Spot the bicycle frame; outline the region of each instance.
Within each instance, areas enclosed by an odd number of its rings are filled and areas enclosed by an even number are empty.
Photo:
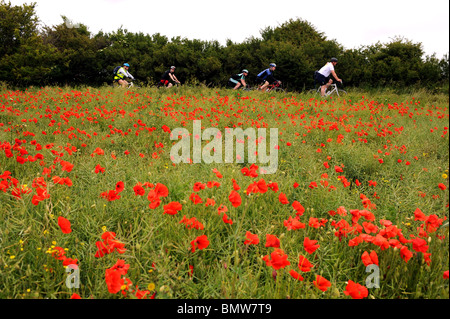
[[[280,84],[278,83],[280,82],[276,82],[276,84],[271,84],[267,87],[265,91],[268,92],[269,92],[275,89],[275,90],[279,89],[282,90],[282,88]]]
[[[341,96],[339,94],[339,91],[342,91],[345,95],[347,92],[343,90],[339,90],[337,85],[338,84],[334,83],[329,86],[329,87],[325,92],[325,96],[327,97],[334,93],[336,93],[337,96]],[[322,86],[319,86],[317,90],[317,93],[321,94],[321,90]]]

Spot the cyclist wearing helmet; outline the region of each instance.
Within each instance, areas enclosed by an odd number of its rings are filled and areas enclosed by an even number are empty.
[[[342,83],[342,81],[337,75],[334,68],[337,64],[338,62],[337,58],[332,57],[330,61],[325,64],[320,70],[315,72],[315,81],[318,82],[321,87],[321,96],[324,96],[326,91],[330,85],[334,82],[333,79],[337,81]]]
[[[274,63],[270,63],[269,68],[264,70],[257,75],[257,77],[256,81],[258,85],[263,84],[257,89],[263,90],[269,85],[274,83],[277,82],[281,85],[281,81],[275,79],[273,75],[274,70],[275,72],[276,64]]]
[[[128,71],[130,66],[128,63],[124,63],[122,67],[120,67],[114,77],[114,82],[119,82],[117,83],[123,87],[124,87],[128,86],[129,82],[124,78],[129,78],[133,80],[134,80],[134,78]]]
[[[163,86],[167,87],[168,88],[172,87],[175,83],[180,84],[174,73],[176,68],[175,66],[171,66],[171,68],[164,73],[161,78],[160,82],[158,83],[158,87]]]
[[[228,86],[233,88],[235,90],[241,87],[242,86],[245,88],[247,85],[245,81],[245,79],[248,74],[249,73],[247,69],[243,69],[241,73],[233,75],[229,80],[228,82]]]

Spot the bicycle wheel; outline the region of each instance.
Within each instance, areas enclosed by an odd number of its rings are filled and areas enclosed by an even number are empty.
[[[311,89],[305,92],[309,95],[320,95],[320,90],[318,89]]]
[[[270,91],[275,92],[280,92],[285,93],[285,89],[281,87],[275,87]]]

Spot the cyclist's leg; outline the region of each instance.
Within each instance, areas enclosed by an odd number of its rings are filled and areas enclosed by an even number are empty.
[[[260,86],[260,90],[264,91],[269,85],[269,82],[268,81],[264,81],[264,83]]]
[[[321,95],[322,97],[326,95],[326,92],[330,86],[333,82],[333,80],[332,79],[328,79],[327,78],[328,82],[321,86]]]
[[[128,86],[128,82],[126,80],[120,79],[119,78],[118,82],[121,87],[125,87]]]

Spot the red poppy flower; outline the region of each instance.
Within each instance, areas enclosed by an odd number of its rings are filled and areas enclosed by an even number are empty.
[[[295,279],[301,281],[305,280],[304,279],[299,273],[294,270],[291,269],[289,272],[290,275]]]
[[[62,171],[64,171],[71,172],[74,166],[74,164],[69,163],[71,162],[63,161],[61,159],[60,163],[62,167]]]
[[[209,245],[209,242],[206,235],[202,235],[200,236],[199,236],[191,242],[191,247],[192,245],[191,251],[194,252],[195,252],[196,249],[200,249],[201,250],[205,248]]]
[[[279,202],[282,204],[289,204],[289,202],[286,195],[284,193],[280,193],[279,198]]]
[[[119,181],[116,185],[116,192],[120,193],[121,192],[124,190],[124,183],[121,181]]]
[[[267,183],[267,187],[271,189],[272,191],[277,192],[278,192],[279,188],[277,183],[273,182],[268,184]]]
[[[413,255],[411,251],[406,247],[408,246],[403,246],[400,250],[400,255],[402,259],[406,262],[410,261],[409,260]]]
[[[230,194],[229,196],[229,200],[231,203],[233,207],[237,207],[241,205],[242,201],[241,196],[237,192],[233,190]]]
[[[77,265],[78,261],[77,259],[67,258],[63,260],[63,266],[67,266],[72,265],[72,267],[79,266]]]
[[[145,195],[145,191],[143,187],[142,187],[140,183],[139,183],[133,187],[133,190],[136,196],[141,196]]]
[[[309,272],[313,266],[313,264],[311,264],[307,258],[301,255],[300,254],[299,259],[298,268],[303,272]]]
[[[435,214],[431,214],[431,215],[427,217],[426,222],[425,220],[426,230],[429,232],[435,232],[442,224],[444,220],[442,217],[441,219]]]
[[[225,205],[221,204],[218,209],[218,214],[221,215],[219,214],[224,213],[228,211],[227,207]]]
[[[113,270],[117,270],[121,275],[126,275],[128,271],[130,266],[129,264],[125,264],[125,260],[124,260],[118,259],[120,260],[117,260],[116,264],[109,269]]]
[[[155,187],[155,190],[156,196],[161,197],[167,197],[168,195],[168,189],[164,184],[158,183],[157,183]]]
[[[319,275],[316,275],[316,280],[313,281],[313,283],[319,290],[324,291],[324,292],[328,290],[329,287],[331,287],[331,282],[329,281],[325,278]]]
[[[390,246],[387,239],[381,235],[379,234],[377,234],[372,242],[374,244],[380,247],[382,251],[383,250],[384,250],[390,247]]]
[[[263,259],[266,263],[267,266],[271,266],[276,270],[283,268],[291,264],[290,263],[287,259],[288,257],[284,252],[284,251],[278,248],[276,248],[270,255],[271,259],[270,260],[268,255],[264,256]]]
[[[335,166],[335,171],[338,173],[343,173],[343,171],[342,167],[338,166]]]
[[[233,189],[236,191],[240,189],[240,187],[234,179],[232,179],[233,185]]]
[[[258,175],[257,171],[259,167],[257,165],[253,164],[248,168],[244,167],[241,171],[244,176],[255,177],[259,176]]]
[[[319,187],[318,186],[316,182],[314,181],[310,183],[308,187],[312,189]]]
[[[266,242],[265,247],[270,247],[279,248],[280,246],[280,241],[275,235],[267,234],[266,237]]]
[[[212,198],[207,198],[205,205],[206,206],[215,206],[215,200],[211,199]]]
[[[54,247],[51,254],[56,260],[60,260],[64,261],[67,257],[65,255],[65,250],[61,247],[58,246]]]
[[[204,229],[204,225],[197,220],[196,217],[193,217],[189,219],[187,219],[185,215],[184,215],[182,219],[179,223],[185,223],[186,227],[186,228],[190,229],[194,228],[197,229],[202,230]]]
[[[321,246],[319,245],[317,245],[317,240],[311,240],[307,237],[305,237],[303,243],[305,251],[311,254],[315,251]]]
[[[223,178],[223,176],[215,167],[213,170],[214,174],[215,173],[218,179],[219,178]]]
[[[199,204],[203,202],[201,198],[198,194],[194,193],[192,193],[189,198],[194,204]]]
[[[63,233],[67,234],[72,232],[71,228],[71,224],[70,221],[65,218],[61,216],[59,216],[58,219],[58,224],[61,229]]]
[[[426,215],[418,208],[417,207],[414,213],[414,218],[415,216],[414,220],[417,221],[417,220],[424,221],[427,219]]]
[[[366,287],[354,282],[350,280],[349,280],[345,290],[343,294],[348,295],[352,297],[352,299],[362,299],[367,297],[368,295],[368,290]]]
[[[302,216],[305,211],[305,209],[298,201],[294,201],[292,204],[292,206],[296,211],[296,215],[301,216]]]
[[[124,284],[124,280],[121,278],[121,274],[119,271],[112,269],[106,269],[105,274],[105,279],[108,289],[109,292],[114,294],[120,291],[123,284]]]
[[[289,216],[288,220],[284,220],[283,224],[289,230],[295,230],[305,228],[306,225],[303,222],[302,224],[296,216],[296,218],[292,218],[292,216]]]
[[[370,254],[366,251],[365,250],[361,257],[363,263],[366,267],[369,265],[374,264],[378,266],[379,265],[378,256],[376,252],[375,251],[371,251]]]
[[[429,246],[428,246],[426,241],[425,240],[420,238],[417,238],[412,240],[412,245],[413,249],[417,252],[421,252],[423,253],[427,252]]]
[[[259,239],[257,234],[253,234],[249,231],[247,231],[246,234],[246,240],[244,242],[245,245],[255,245],[259,244]]]
[[[438,186],[441,190],[445,190],[447,188],[445,184],[441,183],[439,183]]]
[[[176,214],[182,209],[182,205],[178,202],[171,202],[168,204],[163,206],[164,210],[163,214],[175,215]]]
[[[205,189],[206,185],[206,184],[200,182],[196,182],[195,184],[194,182],[193,188],[194,192],[198,192],[203,189]]]
[[[228,218],[229,217],[225,214],[227,213],[223,213],[223,214],[222,218],[224,223],[229,224],[233,224],[233,223],[232,219]]]
[[[99,172],[103,173],[105,172],[105,168],[101,167],[98,163],[98,165],[96,165],[95,169],[95,173],[98,174]]]

